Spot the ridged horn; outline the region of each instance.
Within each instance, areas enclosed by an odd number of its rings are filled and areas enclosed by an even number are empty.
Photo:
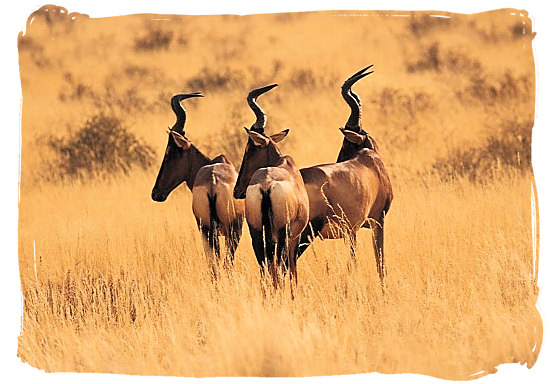
[[[266,125],[266,114],[257,103],[256,100],[259,96],[278,86],[278,84],[273,84],[264,87],[255,89],[249,92],[247,99],[248,104],[254,113],[256,117],[256,122],[252,125],[251,130],[259,133],[263,133]]]
[[[176,122],[171,130],[175,131],[181,134],[184,134],[184,127],[186,120],[186,111],[180,103],[184,100],[189,98],[198,97],[205,97],[199,92],[192,92],[194,93],[182,94],[178,94],[173,96],[171,100],[171,106],[177,118]]]
[[[350,107],[351,111],[350,115],[346,124],[346,129],[348,129],[359,132],[361,129],[361,125],[360,121],[361,115],[361,102],[359,96],[351,90],[352,85],[356,83],[359,80],[373,73],[373,71],[364,73],[374,65],[370,65],[357,72],[351,76],[343,83],[341,93],[344,99]]]

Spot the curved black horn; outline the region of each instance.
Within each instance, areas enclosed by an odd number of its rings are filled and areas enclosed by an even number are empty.
[[[375,64],[372,64],[362,69],[351,76],[347,79],[349,80],[357,76],[362,74],[373,66]],[[352,91],[351,88],[351,84],[350,86],[349,93],[350,93],[352,97],[354,97],[359,104],[359,106],[361,102],[359,96]],[[373,71],[369,72],[372,73]],[[367,73],[365,76],[368,75]],[[356,82],[358,80],[357,78]]]
[[[186,119],[186,110],[182,107],[180,103],[184,100],[188,98],[199,97],[205,97],[199,92],[192,92],[194,93],[182,94],[178,94],[173,96],[171,100],[171,106],[177,118],[177,121],[171,129],[179,133],[184,134],[184,127]]]
[[[360,131],[361,103],[359,96],[352,91],[350,87],[362,78],[367,76],[374,72],[372,71],[364,73],[374,65],[370,65],[362,69],[351,76],[343,83],[341,93],[344,99],[350,107],[351,111],[350,115],[346,124],[346,128],[356,131]]]
[[[366,71],[374,66],[374,64],[372,64],[360,70],[349,77],[348,80],[359,75],[364,73]]]
[[[261,133],[263,133],[266,125],[266,117],[265,113],[257,103],[256,98],[274,88],[278,86],[278,84],[274,84],[263,87],[255,89],[249,92],[247,99],[248,104],[254,113],[256,117],[256,122],[252,125],[251,130]]]

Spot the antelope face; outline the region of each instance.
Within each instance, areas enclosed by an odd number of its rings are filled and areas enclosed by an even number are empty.
[[[187,179],[191,169],[191,158],[189,149],[192,147],[192,143],[183,135],[170,129],[169,134],[168,142],[163,160],[154,186],[152,192],[151,196],[154,201],[161,202],[165,201],[170,193],[178,186]]]
[[[269,136],[244,128],[249,136],[236,184],[234,188],[234,198],[243,200],[246,196],[246,190],[255,171],[259,169],[270,165],[270,159],[275,159],[279,157],[280,153],[276,144],[284,139],[288,133],[289,129],[284,130],[276,134]]]

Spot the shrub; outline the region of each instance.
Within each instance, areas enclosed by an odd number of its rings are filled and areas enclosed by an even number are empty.
[[[104,176],[121,172],[126,173],[134,167],[147,168],[151,165],[154,158],[152,147],[138,140],[134,134],[127,131],[118,119],[102,114],[98,114],[87,120],[82,127],[68,137],[49,137],[48,144],[57,156],[51,168],[52,178],[78,178]]]
[[[290,78],[290,82],[293,87],[306,88],[311,89],[317,87],[318,81],[316,77],[310,69],[300,69],[293,73]]]
[[[291,74],[288,80],[291,85],[296,88],[308,91],[310,91],[316,88],[332,88],[337,86],[338,82],[336,78],[332,75],[326,74],[321,75],[317,75],[310,69],[298,69]]]
[[[203,91],[203,92],[219,90],[226,90],[235,87],[242,87],[243,74],[239,71],[234,71],[226,67],[224,70],[215,72],[208,68],[203,68],[200,73],[186,82],[186,89],[195,89]]]
[[[81,80],[75,79],[71,73],[66,73],[64,77],[65,81],[60,91],[58,96],[61,101],[84,101],[98,110],[107,111],[111,114],[124,113],[146,109],[155,108],[156,101],[149,102],[141,96],[135,81],[131,82],[132,85],[128,88],[118,86],[117,79],[123,74],[130,78],[134,77],[137,78],[140,74],[151,73],[150,71],[144,71],[139,67],[126,67],[122,72],[113,74],[106,79],[102,89],[94,88]],[[149,76],[141,76],[140,84],[156,80],[158,76],[154,74]]]
[[[204,147],[206,153],[215,156],[219,154],[223,154],[239,169],[242,158],[248,137],[242,127],[246,125],[246,121],[238,111],[239,109],[235,107],[228,120],[229,122],[224,125],[223,133],[211,133],[205,142]]]
[[[48,67],[51,63],[49,59],[45,55],[44,51],[44,47],[39,43],[29,36],[24,36],[21,32],[18,37],[18,48],[20,55],[24,53],[28,53],[32,61],[40,68]]]
[[[465,73],[480,72],[482,69],[481,63],[477,60],[469,57],[463,53],[455,50],[441,50],[438,42],[435,42],[428,47],[425,51],[421,53],[421,57],[415,62],[407,64],[407,71],[412,73],[417,72],[430,71],[440,71],[444,70],[457,73]]]
[[[452,19],[444,17],[435,17],[430,15],[424,14],[413,14],[410,19],[409,27],[413,35],[418,38],[428,34],[432,33],[434,29],[447,28],[452,24]]]
[[[469,96],[482,101],[490,105],[508,99],[513,100],[528,97],[532,90],[532,85],[528,75],[518,76],[514,76],[509,71],[500,76],[490,76],[482,72],[475,72],[470,78],[470,85],[466,87],[465,91],[457,92],[458,98],[465,99]]]
[[[80,81],[74,79],[73,75],[69,72],[65,72],[64,77],[65,82],[63,85],[59,94],[59,98],[61,101],[72,100],[82,100],[85,98],[97,99],[97,95],[90,86]]]
[[[507,122],[497,135],[489,137],[484,145],[465,149],[455,149],[448,157],[439,159],[433,164],[432,168],[445,182],[461,177],[466,177],[475,182],[482,183],[503,175],[508,170],[515,169],[523,172],[531,170],[531,138],[533,122],[529,121],[525,123]]]
[[[531,38],[535,37],[532,31],[532,27],[531,23],[529,19],[527,19],[527,22],[518,22],[511,26],[510,29],[512,36],[514,39],[518,39],[527,37]]]
[[[166,31],[159,28],[150,28],[144,35],[135,39],[134,44],[134,49],[138,51],[151,51],[163,49],[168,49],[172,41],[173,37],[173,31]]]
[[[385,118],[390,115],[404,117],[402,116],[407,116],[408,120],[412,120],[416,118],[417,114],[432,107],[432,98],[428,93],[419,91],[410,93],[405,93],[395,88],[385,87],[373,100],[378,107],[381,113]]]

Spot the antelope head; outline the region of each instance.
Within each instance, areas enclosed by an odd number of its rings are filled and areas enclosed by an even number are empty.
[[[171,106],[176,116],[177,120],[173,127],[168,129],[168,141],[163,160],[151,195],[153,200],[159,202],[165,201],[169,194],[184,181],[188,181],[192,176],[194,158],[199,151],[196,148],[185,135],[186,112],[180,103],[185,99],[204,96],[196,91],[195,93],[179,94],[172,97],[171,102]]]
[[[256,118],[256,122],[252,125],[250,129],[244,128],[249,137],[247,143],[233,195],[237,199],[242,199],[246,197],[246,190],[254,172],[260,168],[272,165],[280,159],[282,155],[276,144],[284,139],[288,133],[289,129],[284,130],[276,134],[269,136],[265,135],[266,115],[256,101],[256,98],[277,86],[277,84],[273,84],[268,86],[252,90],[247,97],[248,104],[255,114]]]
[[[373,65],[370,65],[349,77],[343,84],[341,89],[341,93],[344,99],[351,109],[350,115],[345,127],[339,129],[344,134],[344,140],[338,157],[337,162],[348,160],[356,155],[362,149],[367,148],[377,150],[376,144],[367,132],[362,129],[361,124],[361,101],[358,95],[351,90],[352,85],[361,79],[373,73],[373,71],[367,72]]]

